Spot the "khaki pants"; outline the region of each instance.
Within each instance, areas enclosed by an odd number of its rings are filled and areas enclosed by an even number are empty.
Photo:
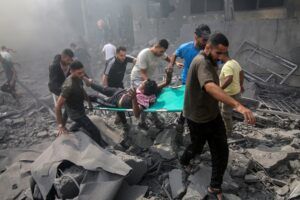
[[[232,121],[233,108],[223,103],[221,103],[220,106],[221,110],[221,114],[225,125],[226,131],[226,133],[228,137],[232,136],[233,128],[233,119]],[[238,101],[242,100],[241,99],[241,94],[239,93],[235,95],[230,96],[233,98]]]

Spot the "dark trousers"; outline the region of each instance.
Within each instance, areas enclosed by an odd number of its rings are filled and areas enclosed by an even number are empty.
[[[190,160],[194,158],[197,154],[201,154],[204,146],[207,141],[211,152],[212,162],[212,170],[211,181],[210,186],[214,188],[221,188],[223,180],[223,176],[227,167],[229,152],[227,141],[226,130],[221,115],[219,115],[216,119],[207,123],[196,123],[188,119],[187,120],[188,126],[190,131],[191,143],[186,149],[180,160],[181,164],[188,165]]]
[[[92,89],[93,89],[108,97],[112,97],[108,99],[104,101],[106,101],[109,104],[113,104],[117,105],[119,103],[115,101],[118,99],[113,98],[113,96],[120,92],[124,90],[123,88],[108,87],[104,87],[100,85],[93,84],[91,85]],[[126,116],[124,112],[117,112],[117,114],[119,117],[123,125],[127,123]]]
[[[184,125],[186,119],[185,118],[183,115],[183,112],[181,112],[179,117],[177,121],[178,123]]]
[[[94,123],[93,123],[86,115],[78,119],[74,120],[78,125],[80,127],[86,130],[86,134],[91,138],[98,144],[103,148],[107,146],[107,144],[102,138],[100,134],[100,132]]]

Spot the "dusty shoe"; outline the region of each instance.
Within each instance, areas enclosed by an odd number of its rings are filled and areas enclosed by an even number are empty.
[[[149,126],[145,123],[147,122],[140,122],[138,125],[138,127],[144,130],[149,130]]]

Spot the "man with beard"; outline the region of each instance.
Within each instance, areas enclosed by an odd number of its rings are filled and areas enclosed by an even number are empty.
[[[71,120],[73,120],[77,125],[85,130],[87,135],[90,137],[103,148],[107,146],[107,144],[102,138],[98,129],[94,123],[86,116],[85,112],[84,103],[84,99],[90,103],[87,95],[83,87],[83,82],[82,80],[85,75],[84,68],[83,64],[79,61],[75,61],[70,64],[70,76],[66,79],[61,88],[61,93],[57,101],[56,108],[55,106],[57,125],[58,123],[58,135],[67,134],[68,130],[66,129],[61,110],[64,105],[67,113]],[[88,105],[91,107],[91,104]]]
[[[194,33],[194,40],[183,44],[174,52],[176,53],[172,55],[171,60],[169,66],[171,69],[174,65],[178,57],[184,60],[184,64],[181,76],[183,86],[184,84],[185,86],[187,74],[191,63],[194,58],[200,51],[204,50],[206,44],[211,31],[208,25],[204,24],[200,24],[196,29]],[[183,113],[181,113],[180,116],[177,121],[178,123],[176,127],[176,130],[180,133],[184,132],[184,128],[185,118],[183,117]]]
[[[243,115],[246,122],[250,124],[255,124],[255,119],[251,111],[243,106],[237,101],[225,93],[219,86],[219,80],[217,72],[217,62],[223,54],[228,54],[229,41],[223,33],[216,33],[211,35],[204,50],[193,59],[188,74],[186,82],[186,87],[184,103],[184,116],[187,120],[187,123],[190,131],[191,143],[186,149],[180,159],[180,163],[185,167],[190,168],[190,160],[194,158],[197,154],[201,154],[205,143],[208,142],[209,147],[212,159],[212,167],[211,182],[208,188],[208,199],[222,199],[222,191],[221,187],[223,182],[223,176],[227,167],[229,151],[228,146],[225,126],[220,113],[219,105],[219,101],[228,105]]]

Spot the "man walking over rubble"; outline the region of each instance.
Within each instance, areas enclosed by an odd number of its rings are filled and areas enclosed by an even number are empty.
[[[211,31],[208,25],[204,24],[200,24],[196,29],[194,35],[194,40],[183,44],[179,46],[179,47],[171,57],[171,61],[169,65],[171,69],[174,65],[178,57],[182,59],[184,59],[184,64],[181,76],[181,80],[183,85],[185,85],[186,81],[187,74],[191,63],[194,58],[200,51],[204,50],[206,44]],[[184,124],[185,120],[183,116],[183,113],[181,113],[180,116],[177,121],[178,123],[176,127],[176,130],[181,134],[184,130]]]
[[[197,55],[192,62],[187,76],[185,96],[184,107],[184,116],[187,120],[190,132],[191,141],[191,145],[188,146],[180,159],[180,163],[185,167],[189,166],[190,160],[194,158],[196,154],[201,154],[205,143],[208,142],[209,147],[212,159],[212,169],[211,182],[208,188],[208,196],[213,198],[222,199],[222,191],[221,187],[224,173],[227,167],[229,150],[228,148],[226,132],[219,108],[218,103],[219,101],[228,105],[244,116],[246,122],[250,124],[255,124],[255,119],[251,111],[243,106],[237,101],[225,93],[219,86],[219,79],[217,73],[217,62],[223,54],[227,54],[229,43],[225,35],[221,33],[213,33],[210,37],[204,51]]]
[[[162,39],[150,48],[147,48],[143,50],[138,54],[136,63],[133,68],[131,74],[131,86],[132,88],[136,88],[144,81],[149,79],[153,79],[153,76],[156,69],[159,65],[161,61],[165,61],[170,62],[170,59],[166,53],[166,51],[168,48],[169,44],[167,40],[166,39]],[[163,124],[159,119],[157,113],[151,113],[153,118],[154,118],[154,123],[158,129],[162,129],[163,128]],[[146,114],[142,113],[141,117],[141,121],[139,123],[139,127],[147,130],[149,128],[147,124],[146,123]]]
[[[117,88],[124,88],[123,80],[125,75],[126,69],[128,63],[132,63],[135,64],[136,60],[133,56],[126,55],[126,48],[121,46],[117,48],[116,52],[116,56],[115,56],[109,60],[105,68],[103,78],[103,85],[104,87]],[[127,125],[126,117],[124,112],[118,112],[115,120],[115,124],[119,124],[121,122],[123,126],[125,131],[128,131],[129,127],[128,123]]]
[[[244,90],[243,84],[244,82],[244,74],[242,69],[238,62],[235,60],[230,58],[228,52],[227,54],[223,54],[220,59],[224,64],[221,70],[220,77],[219,75],[220,81],[220,86],[224,91],[227,94],[233,98],[239,102],[241,98],[241,94]],[[231,137],[232,135],[233,129],[233,125],[232,118],[233,108],[226,104],[222,103],[221,104],[221,113],[226,129],[227,137]]]
[[[76,122],[76,124],[86,130],[88,135],[98,144],[103,147],[107,146],[106,142],[102,140],[102,138],[98,129],[93,123],[86,115],[84,105],[84,100],[88,100],[90,109],[92,108],[87,95],[83,87],[82,78],[85,76],[84,67],[80,61],[74,61],[70,66],[70,75],[65,81],[62,87],[60,96],[59,96],[55,110],[56,112],[56,118],[58,126],[58,135],[69,133],[65,127],[65,124],[62,117],[62,108],[64,104],[68,115],[72,120]]]

